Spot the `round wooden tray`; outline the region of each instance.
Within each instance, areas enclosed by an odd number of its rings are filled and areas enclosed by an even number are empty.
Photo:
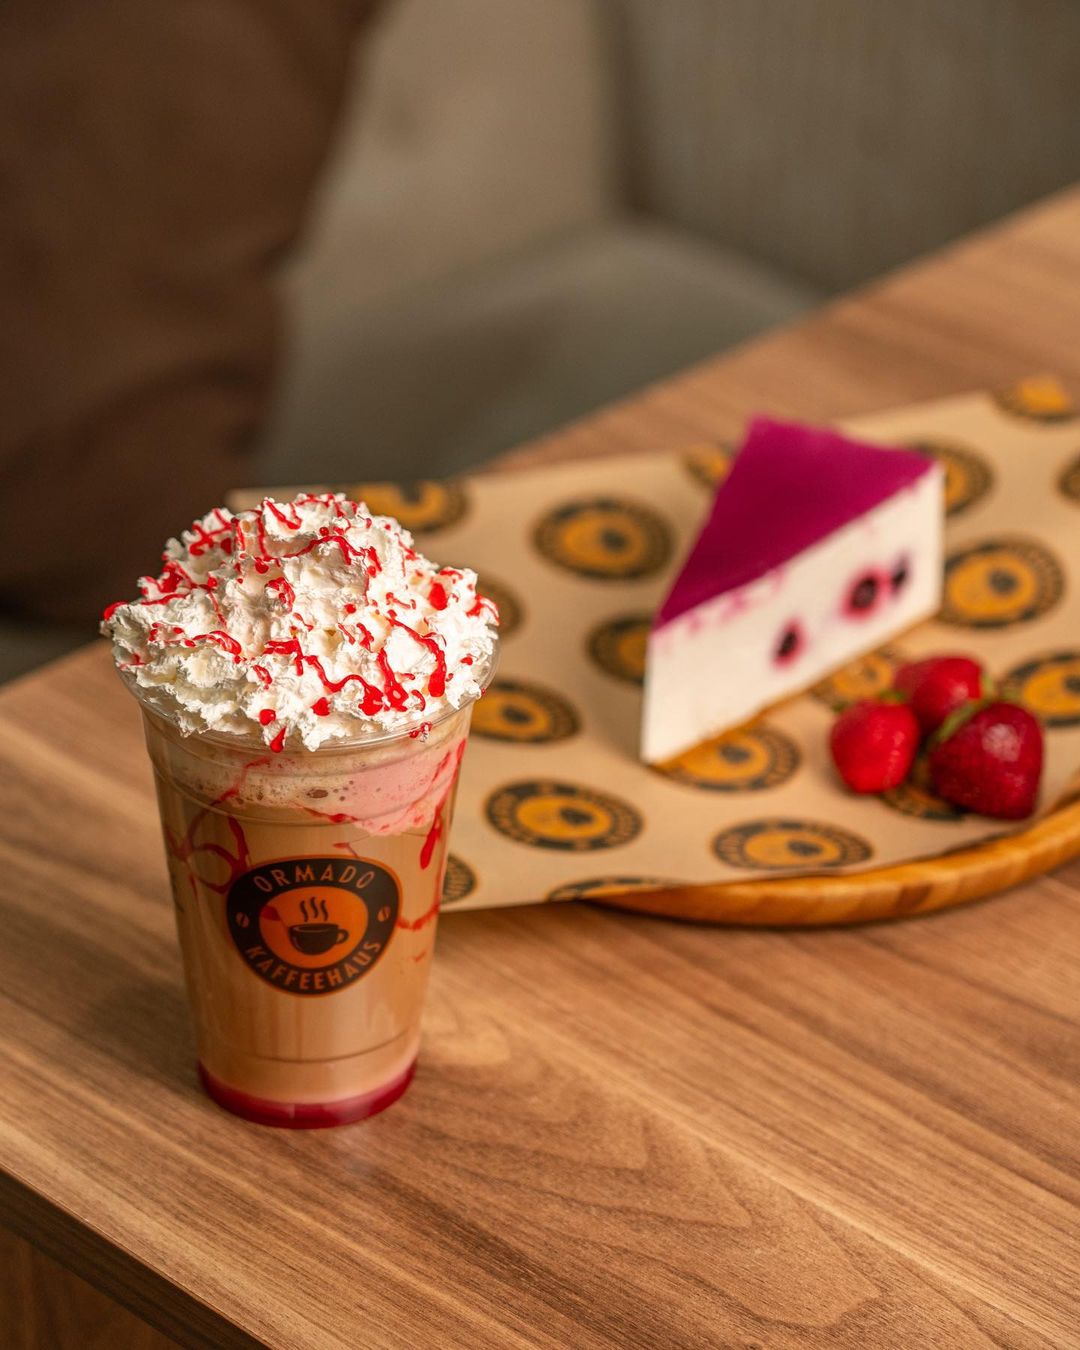
[[[1080,791],[1031,827],[939,856],[881,868],[835,875],[790,876],[774,879],[660,889],[590,892],[589,901],[607,906],[694,921],[747,926],[810,927],[912,917],[988,897],[1057,867],[1080,853]]]

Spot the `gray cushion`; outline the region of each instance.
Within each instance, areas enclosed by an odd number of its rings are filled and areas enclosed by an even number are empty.
[[[266,484],[372,477],[434,476],[454,472],[806,310],[822,296],[735,255],[664,226],[622,222],[596,227],[387,302],[325,317],[309,309],[304,314],[274,425],[259,467]]]

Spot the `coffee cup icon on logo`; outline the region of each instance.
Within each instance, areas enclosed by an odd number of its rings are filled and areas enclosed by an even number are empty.
[[[307,922],[288,926],[288,931],[290,940],[295,949],[306,955],[318,955],[328,952],[332,947],[346,941],[349,936],[349,932],[333,923]]]
[[[311,956],[324,954],[337,945],[347,941],[350,935],[348,930],[331,921],[325,900],[312,897],[300,900],[300,908],[304,921],[288,925],[288,933],[291,944],[299,952]]]

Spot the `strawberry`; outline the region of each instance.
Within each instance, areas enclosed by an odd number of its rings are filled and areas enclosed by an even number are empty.
[[[1043,761],[1043,734],[1039,723],[1026,709],[1008,702],[971,703],[954,713],[941,729],[929,756],[930,774],[936,793],[954,804],[989,817],[1013,820],[1028,817],[1035,808]]]
[[[833,725],[830,737],[830,750],[837,769],[847,786],[857,793],[879,793],[899,785],[907,776],[919,746],[920,734],[918,722],[910,707],[899,701],[863,701],[850,706],[840,714]]]
[[[974,660],[965,656],[943,655],[928,658],[901,666],[894,677],[893,687],[906,695],[924,733],[928,734],[936,730],[952,712],[969,701],[984,698],[989,692],[981,666]]]

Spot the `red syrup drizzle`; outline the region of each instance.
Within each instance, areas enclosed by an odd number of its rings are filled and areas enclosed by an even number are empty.
[[[296,598],[294,589],[287,579],[283,576],[267,582],[267,590],[275,592],[287,611],[293,610]]]
[[[291,503],[292,513],[291,519],[271,498],[264,498],[259,509],[264,513],[268,510],[282,525],[291,530],[296,530],[302,528],[302,521],[297,508],[297,503]]]
[[[408,693],[391,668],[384,648],[377,655],[376,660],[385,682],[385,687],[382,693],[388,707],[394,710],[403,710],[407,705]]]
[[[448,595],[445,587],[440,582],[434,581],[429,590],[429,600],[433,608],[439,611],[445,610],[448,603]]]
[[[333,813],[325,812],[309,806],[303,806],[303,810],[308,814],[317,818],[326,820],[335,824],[360,824],[363,818],[355,816],[342,812]],[[342,844],[335,844],[334,847],[345,848],[350,846]]]
[[[499,620],[498,611],[494,601],[478,593],[475,600],[467,612],[467,617],[477,617],[486,614],[491,621],[497,624]]]
[[[254,768],[268,765],[272,762],[264,756],[243,765],[235,782],[193,817],[182,839],[178,839],[168,827],[163,827],[167,850],[185,868],[194,901],[198,901],[198,884],[218,894],[225,894],[234,882],[250,868],[251,862],[249,849],[243,827],[235,816],[227,815],[226,822],[235,844],[235,854],[215,842],[197,842],[197,832],[218,806],[242,793],[248,776]],[[194,858],[200,853],[219,858],[229,868],[229,875],[224,882],[211,881],[198,873]]]
[[[444,810],[454,789],[458,772],[466,749],[466,743],[463,739],[455,749],[447,752],[440,760],[431,778],[431,784],[436,783],[446,770],[448,765],[453,764],[449,785],[435,808],[432,825],[421,847],[419,858],[421,870],[427,870],[431,865],[437,845],[445,830]],[[397,918],[396,927],[411,932],[420,931],[435,919],[440,911],[445,867],[440,867],[436,873],[434,899],[428,909],[415,919]],[[310,814],[323,817],[337,823],[357,822],[359,818],[321,812],[309,807],[304,807]],[[350,841],[339,841],[331,845],[359,860],[364,860]],[[413,959],[423,959],[425,952]]]
[[[403,629],[419,644],[428,649],[433,655],[436,665],[428,680],[428,692],[431,697],[436,699],[444,696],[447,679],[447,668],[444,652],[435,638],[421,635],[414,629],[391,616],[390,622],[393,626]]]

